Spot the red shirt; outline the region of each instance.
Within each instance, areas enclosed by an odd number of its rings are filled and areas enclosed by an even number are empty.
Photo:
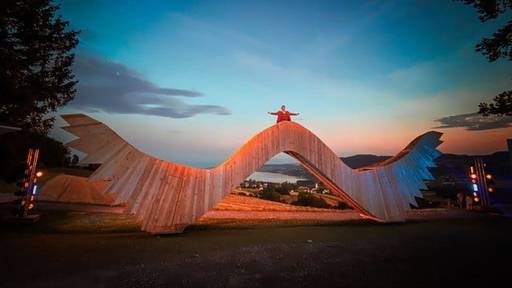
[[[291,121],[291,115],[297,115],[296,113],[292,113],[288,111],[284,111],[280,110],[281,111],[270,113],[273,115],[278,115],[276,124],[277,123],[284,121]]]

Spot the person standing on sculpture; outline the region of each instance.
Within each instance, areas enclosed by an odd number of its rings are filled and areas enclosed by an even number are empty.
[[[278,123],[284,121],[291,121],[291,116],[295,116],[301,114],[299,113],[295,113],[287,111],[285,105],[282,105],[280,110],[276,112],[268,112],[268,114],[273,115],[277,115],[277,119],[276,123]]]

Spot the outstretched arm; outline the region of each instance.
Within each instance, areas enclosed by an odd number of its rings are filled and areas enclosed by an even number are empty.
[[[278,113],[276,112],[267,112],[268,114],[273,115],[278,115]]]
[[[295,116],[299,115],[301,113],[297,113],[289,112],[290,115]]]

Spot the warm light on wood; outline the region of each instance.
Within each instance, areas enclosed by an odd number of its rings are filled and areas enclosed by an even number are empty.
[[[394,157],[383,162],[359,169],[351,169],[315,135],[298,123],[287,121],[276,124],[257,134],[221,164],[214,168],[206,169],[195,168],[155,158],[140,151],[125,141],[107,126],[83,114],[71,114],[62,116],[69,125],[63,129],[79,137],[66,145],[88,154],[80,163],[101,163],[102,165],[90,176],[89,181],[108,181],[105,193],[111,193],[115,198],[114,204],[126,204],[126,212],[135,214],[142,222],[142,230],[154,233],[178,233],[212,208],[236,186],[280,152],[284,152],[298,160],[303,166],[320,180],[334,193],[360,212],[364,217],[383,222],[397,222],[404,221],[406,211],[410,209],[410,204],[416,205],[415,197],[421,197],[420,189],[427,189],[423,181],[433,179],[428,167],[434,166],[434,159],[441,154],[436,148],[440,143],[441,133],[433,131],[425,133],[414,140],[403,150]]]

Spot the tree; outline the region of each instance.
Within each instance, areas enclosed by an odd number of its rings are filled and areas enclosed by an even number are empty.
[[[46,134],[54,122],[54,117],[48,117],[49,113],[54,112],[60,107],[72,100],[76,92],[74,76],[71,70],[75,55],[70,51],[78,44],[78,37],[79,31],[68,30],[69,22],[63,20],[60,16],[56,16],[59,6],[53,4],[52,0],[1,0],[0,6],[0,123],[20,127],[33,132]]]
[[[476,51],[481,52],[491,63],[501,58],[512,61],[512,20],[509,20],[505,25],[497,30],[491,37],[482,39],[476,46]],[[485,22],[491,20],[496,19],[510,10],[512,10],[512,0],[461,0],[466,5],[471,5],[478,11],[480,21]],[[494,97],[493,103],[487,103],[483,102],[479,104],[479,112],[485,116],[492,114],[497,115],[512,115],[512,89],[501,93]]]
[[[261,198],[267,200],[271,201],[280,202],[280,196],[282,195],[275,191],[275,186],[270,183],[269,184],[263,190],[261,194]]]
[[[288,195],[290,194],[289,191],[297,188],[297,185],[288,182],[284,182],[282,183],[276,187],[275,186],[275,191],[280,194],[283,195]]]
[[[479,112],[485,116],[491,115],[491,114],[495,115],[512,116],[512,89],[501,93],[494,97],[493,102],[495,103],[479,103]]]
[[[310,193],[300,192],[299,192],[298,196],[298,200],[291,204],[299,206],[304,206],[320,208],[332,208],[324,199]]]
[[[56,167],[61,167],[67,165],[69,160],[68,156],[69,152],[68,148],[61,143],[45,135],[23,131],[0,135],[0,158],[2,161],[0,167],[0,178],[8,182],[15,182],[23,174],[26,167],[26,159],[28,148],[34,148],[33,143],[37,143],[37,146],[40,150],[39,167],[51,168]]]

